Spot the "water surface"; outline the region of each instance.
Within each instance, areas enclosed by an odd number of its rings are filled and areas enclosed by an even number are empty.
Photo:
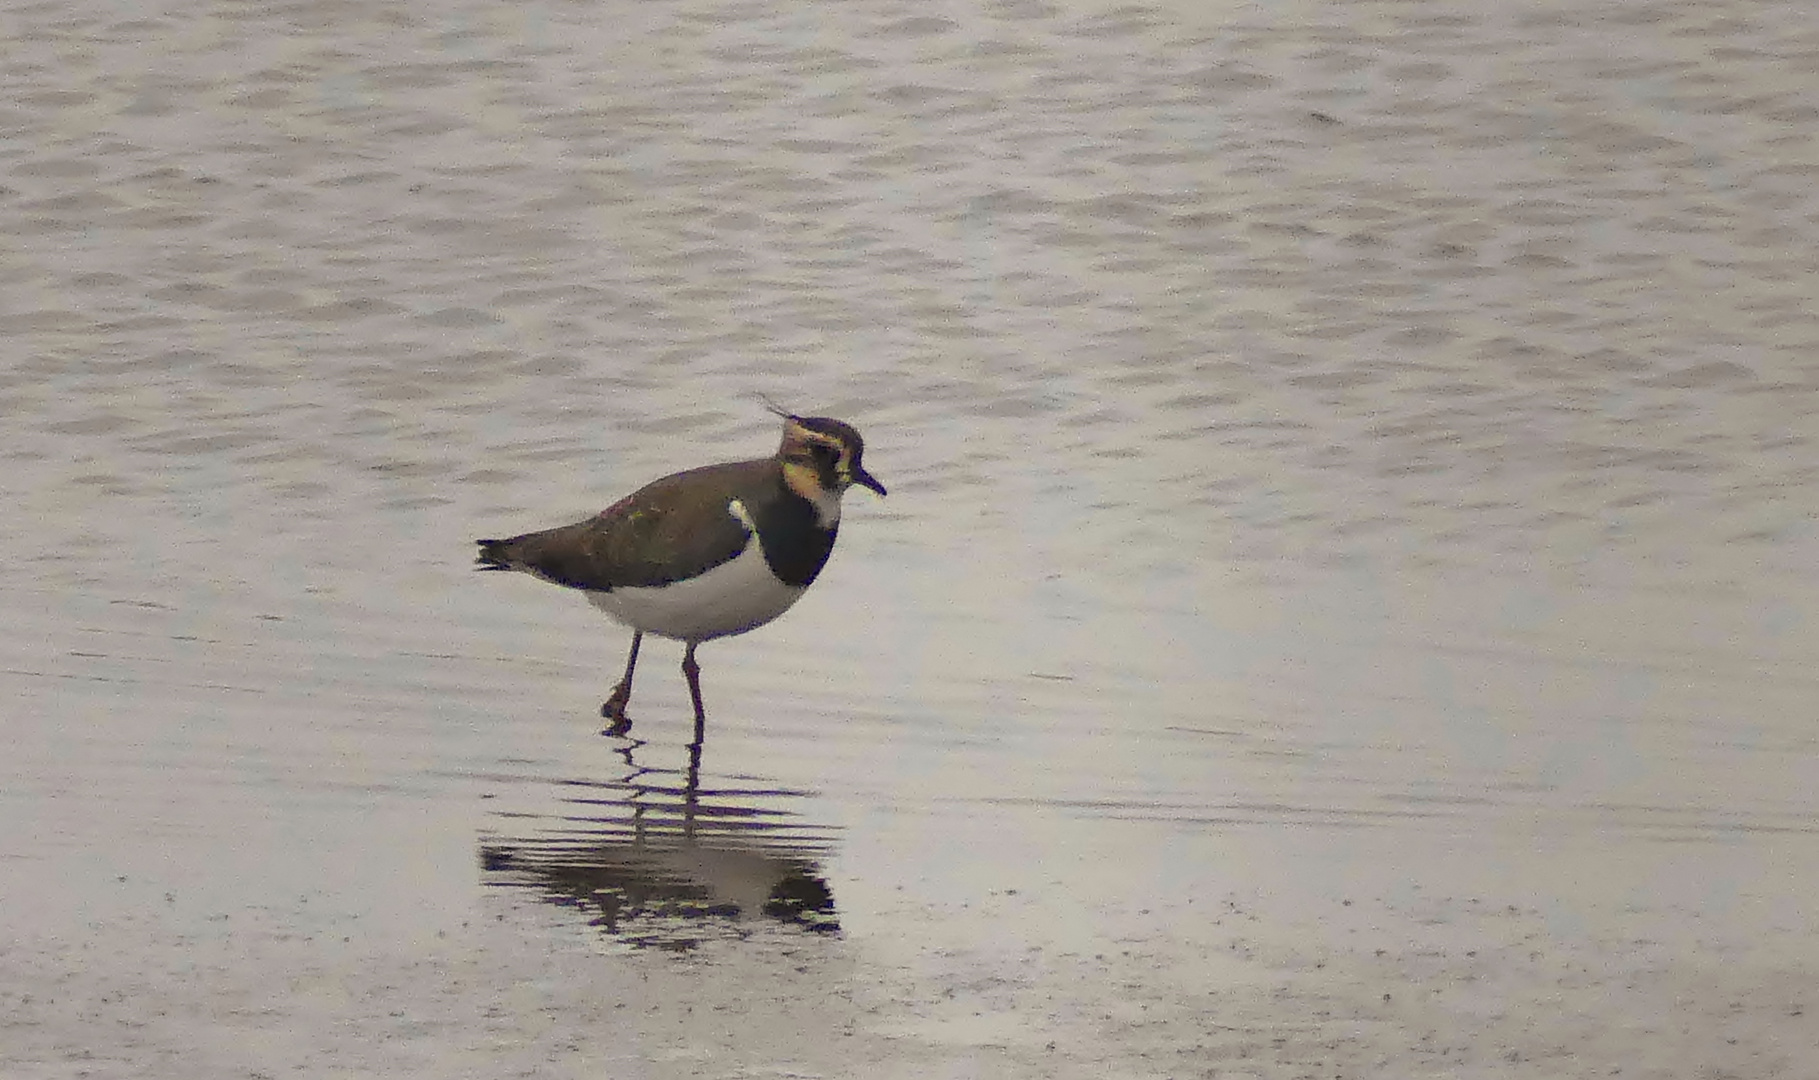
[[[1459,5],[647,4],[617,10],[418,1],[388,4],[14,4],[4,13],[0,417],[4,725],[0,1072],[20,1076],[537,1075],[616,1076],[1799,1075],[1810,1059],[1817,798],[1814,479],[1819,33],[1795,10],[1691,3]],[[631,745],[596,734],[627,638],[577,599],[532,580],[470,573],[471,537],[571,521],[661,473],[775,446],[758,394],[858,424],[888,500],[854,491],[829,570],[787,619],[701,651],[710,722],[696,749],[674,648],[645,650]]]

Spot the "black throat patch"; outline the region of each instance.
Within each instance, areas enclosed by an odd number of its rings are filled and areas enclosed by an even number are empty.
[[[791,586],[806,587],[813,582],[830,557],[839,525],[824,527],[820,524],[814,504],[791,490],[778,478],[779,493],[775,498],[758,500],[759,505],[747,507],[758,530],[760,543],[767,564],[778,579]]]

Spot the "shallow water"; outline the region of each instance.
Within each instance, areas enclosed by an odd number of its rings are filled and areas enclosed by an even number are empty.
[[[762,0],[597,11],[549,4],[12,4],[4,13],[0,389],[4,744],[0,765],[0,1074],[27,1076],[459,1075],[798,1076],[1800,1075],[1813,1056],[1811,897],[1819,848],[1814,488],[1817,34],[1801,14],[1747,4],[804,6]],[[695,749],[675,646],[645,649],[629,745],[596,734],[627,638],[578,599],[530,579],[470,573],[470,538],[570,521],[663,472],[775,446],[758,394],[857,423],[888,499],[853,492],[829,570],[786,619],[701,651],[710,723]]]

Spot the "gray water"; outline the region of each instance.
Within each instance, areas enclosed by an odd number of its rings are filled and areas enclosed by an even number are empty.
[[[1810,899],[1819,883],[1818,556],[1819,29],[1799,7],[1720,3],[981,4],[77,3],[0,8],[0,495],[0,740],[0,1074],[25,1077],[546,1076],[761,1077],[1807,1076],[1818,1053]],[[575,597],[528,579],[472,575],[470,539],[572,521],[664,472],[775,448],[760,396],[857,424],[888,499],[852,492],[831,566],[786,619],[701,650],[710,721],[695,757],[676,646],[646,642],[629,745],[596,733],[628,637]]]

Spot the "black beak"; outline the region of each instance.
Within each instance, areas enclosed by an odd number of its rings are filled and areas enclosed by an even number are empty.
[[[881,496],[885,496],[887,492],[885,487],[873,477],[861,466],[855,464],[852,469],[852,478],[854,482],[866,487]]]

